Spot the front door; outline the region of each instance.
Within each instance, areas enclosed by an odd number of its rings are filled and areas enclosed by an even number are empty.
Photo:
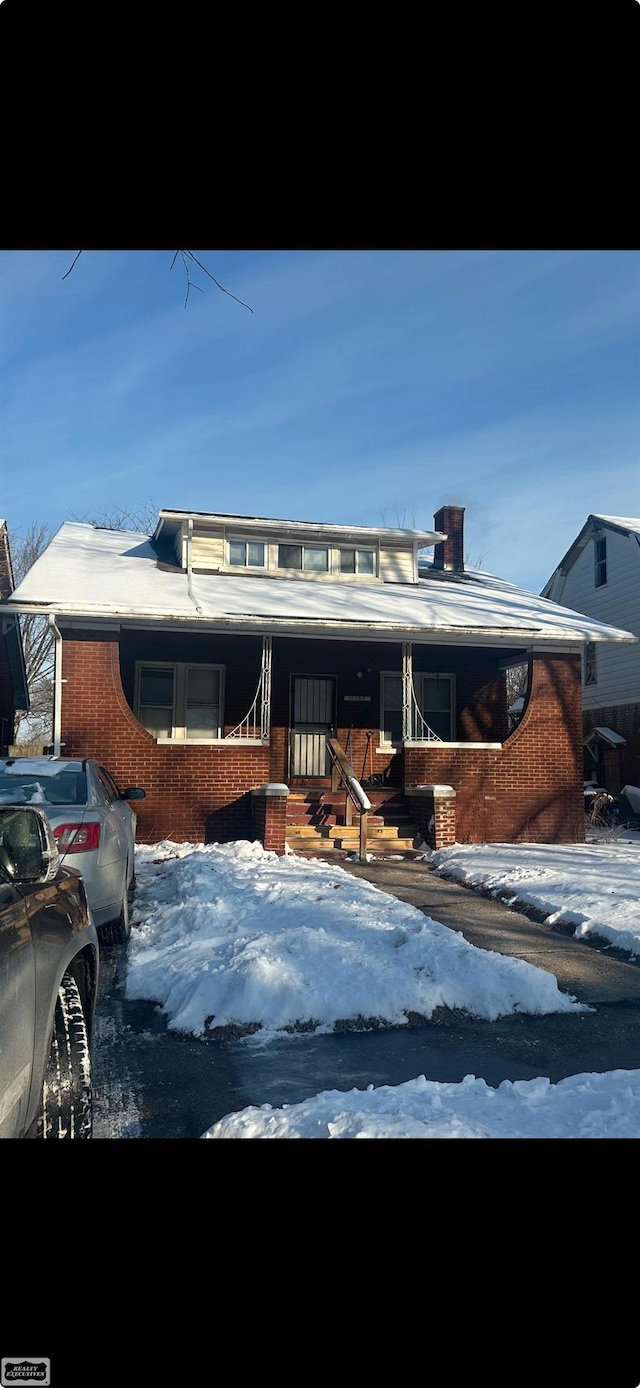
[[[333,677],[294,676],[292,681],[290,777],[296,778],[323,779],[329,775],[326,737],[334,733],[335,681]]]

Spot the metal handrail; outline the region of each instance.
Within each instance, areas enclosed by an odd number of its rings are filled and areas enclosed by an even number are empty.
[[[360,815],[359,860],[365,863],[367,859],[367,842],[368,814],[372,807],[369,800],[356,776],[353,768],[338,740],[327,736],[326,743],[332,766],[332,790],[337,790],[341,781],[345,791],[345,827],[350,827],[352,823],[352,806],[356,808]]]

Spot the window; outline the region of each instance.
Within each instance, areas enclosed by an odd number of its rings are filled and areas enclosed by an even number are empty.
[[[229,564],[234,566],[265,567],[265,543],[246,540],[229,540]]]
[[[442,741],[452,741],[454,716],[453,709],[453,676],[446,674],[424,674],[414,673],[414,687],[419,707],[425,722]],[[400,745],[402,741],[402,679],[401,674],[382,674],[381,715],[381,740],[383,744]],[[418,725],[415,729],[415,734],[419,739],[425,731],[415,713],[414,707],[412,718]]]
[[[584,682],[585,686],[597,684],[597,656],[596,645],[592,642],[588,642],[585,647],[584,662]]]
[[[222,667],[184,664],[166,665],[147,663],[137,665],[137,684],[136,715],[144,727],[157,738],[216,739],[222,736]]]
[[[595,587],[603,586],[607,581],[606,536],[595,541]]]
[[[419,680],[422,684],[421,712],[426,722],[434,733],[444,741],[452,741],[452,705],[453,681],[452,676],[436,674],[416,676],[415,681],[419,695]]]
[[[278,568],[302,570],[314,572],[328,572],[328,549],[325,547],[307,546],[291,544],[278,544]]]
[[[402,745],[402,679],[400,675],[394,674],[382,674],[381,726],[381,744]]]
[[[375,575],[375,559],[374,550],[340,549],[340,573],[347,573],[371,575]]]

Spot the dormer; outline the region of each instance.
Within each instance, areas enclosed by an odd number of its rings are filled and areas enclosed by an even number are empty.
[[[162,510],[153,539],[155,543],[170,546],[180,567],[186,571],[273,578],[372,584],[387,583],[414,583],[418,581],[418,551],[447,540],[443,532],[337,525],[234,515]]]

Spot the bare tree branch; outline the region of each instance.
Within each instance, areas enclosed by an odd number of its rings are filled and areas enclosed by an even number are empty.
[[[66,279],[73,269],[78,260],[83,252],[80,250],[75,257],[68,271],[62,276],[62,280]]]
[[[248,305],[225,289],[200,261],[195,256],[192,251],[187,250],[186,254],[201,268],[216,285],[220,291],[226,294],[241,305],[248,309],[249,312],[253,313],[253,309]]]
[[[171,263],[170,271],[174,266],[179,256],[184,266],[187,285],[184,308],[187,306],[191,288],[195,289],[201,293],[205,292],[191,278],[187,258],[188,257],[215,283],[218,289],[253,314],[253,310],[250,306],[226,289],[207,268],[198,259],[191,250],[176,250]],[[64,281],[70,274],[83,252],[79,250],[67,272],[61,277]]]

